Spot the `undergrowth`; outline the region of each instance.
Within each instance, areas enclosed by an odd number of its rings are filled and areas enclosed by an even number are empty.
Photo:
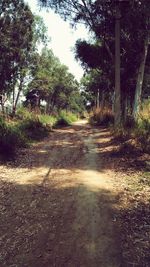
[[[101,108],[97,108],[91,112],[90,116],[89,121],[91,124],[101,126],[111,126],[109,125],[113,124],[114,120],[114,115],[113,115],[111,110],[109,108],[105,107],[103,109]]]
[[[47,137],[49,133],[52,129],[52,127],[58,127],[65,126],[69,125],[77,119],[76,115],[68,112],[62,111],[58,114],[54,116],[53,115],[37,114],[34,113],[25,108],[21,108],[17,111],[17,115],[14,119],[10,118],[5,119],[2,117],[0,117],[0,154],[2,158],[10,158],[15,155],[17,149],[23,147],[28,146],[32,142],[41,140],[45,137]]]
[[[135,120],[130,116],[129,115],[123,127],[116,129],[113,128],[112,133],[113,131],[114,140],[119,143],[120,141],[120,146],[121,150],[123,150],[123,146],[127,152],[127,148],[128,146],[128,150],[132,153],[134,150],[135,152],[135,147],[142,151],[143,152],[150,153],[150,102],[146,100],[143,104],[136,120]]]
[[[16,151],[19,147],[23,147],[27,146],[28,143],[27,138],[24,133],[20,129],[17,125],[10,124],[6,123],[4,119],[0,117],[0,154],[1,154],[3,158],[10,158],[14,155]]]
[[[54,126],[57,127],[63,126],[67,126],[71,125],[71,123],[75,122],[77,119],[77,115],[70,112],[69,112],[62,111],[58,114],[57,119]]]

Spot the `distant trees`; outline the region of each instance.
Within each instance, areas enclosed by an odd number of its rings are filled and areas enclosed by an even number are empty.
[[[32,74],[32,79],[28,86],[26,94],[26,104],[30,104],[33,107],[40,107],[41,101],[44,100],[46,104],[45,113],[49,113],[63,109],[70,110],[79,111],[83,105],[79,106],[82,102],[81,98],[79,91],[79,85],[72,74],[68,70],[66,66],[61,64],[58,58],[54,56],[53,51],[47,48],[43,48],[41,55],[37,54],[36,62]]]

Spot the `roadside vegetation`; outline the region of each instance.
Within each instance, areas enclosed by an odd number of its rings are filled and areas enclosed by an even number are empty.
[[[33,14],[28,5],[22,0],[8,1],[2,0],[0,4],[0,16],[1,30],[0,35],[2,42],[0,42],[1,57],[0,58],[0,157],[9,158],[13,156],[19,148],[29,146],[32,142],[40,140],[48,135],[53,127],[57,127],[70,125],[74,121],[83,113],[84,109],[83,100],[80,91],[80,86],[74,76],[69,72],[68,67],[61,63],[60,61],[48,47],[50,41],[47,34],[47,29],[42,18]],[[38,48],[40,44],[42,48],[39,50]]]
[[[4,159],[10,159],[14,157],[19,148],[23,148],[28,146],[32,144],[33,142],[41,140],[49,135],[53,128],[60,127],[69,126],[70,124],[78,119],[77,115],[70,112],[62,111],[58,114],[53,116],[41,114],[37,114],[34,112],[30,112],[25,108],[21,108],[13,119],[10,117],[4,118],[0,116],[0,157]]]

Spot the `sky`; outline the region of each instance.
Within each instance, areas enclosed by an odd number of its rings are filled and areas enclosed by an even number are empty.
[[[33,13],[35,13],[43,18],[45,24],[48,29],[48,36],[49,36],[51,40],[49,44],[49,49],[50,47],[53,51],[55,56],[56,56],[60,59],[61,63],[67,65],[69,69],[69,71],[76,77],[79,82],[84,72],[79,62],[76,61],[75,58],[73,50],[76,40],[80,39],[84,39],[88,40],[89,32],[85,29],[84,25],[77,25],[76,30],[72,28],[69,24],[69,22],[63,21],[58,14],[56,14],[51,10],[47,11],[44,9],[40,10],[37,4],[37,0],[26,0],[26,1],[29,5]]]

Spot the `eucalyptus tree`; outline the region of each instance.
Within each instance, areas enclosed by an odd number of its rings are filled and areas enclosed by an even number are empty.
[[[4,103],[8,96],[12,95],[12,99],[13,113],[15,113],[17,104],[20,94],[23,89],[26,82],[30,67],[32,64],[33,53],[36,51],[37,43],[42,40],[47,41],[46,36],[45,38],[46,28],[42,20],[38,17],[33,15],[28,5],[22,0],[1,0],[0,3],[0,52],[1,50],[0,59],[0,92],[1,96],[0,98],[3,111],[4,111]]]
[[[107,52],[111,66],[115,66],[115,26],[116,2],[120,2],[119,6],[121,25],[121,91],[121,99],[117,99],[122,105],[122,116],[128,108],[129,105],[135,117],[138,111],[140,103],[142,89],[144,69],[147,53],[149,40],[149,19],[150,1],[146,0],[141,1],[137,0],[122,1],[86,0],[88,1],[82,0],[38,0],[44,6],[48,6],[56,11],[64,18],[69,20],[73,24],[80,22],[84,23],[95,35],[96,39],[99,39],[103,46],[103,51]],[[113,80],[113,88],[115,84]]]
[[[26,53],[24,53],[24,57],[22,61],[21,61],[18,69],[18,73],[16,83],[13,89],[13,114],[15,114],[18,102],[21,92],[23,93],[28,83],[32,76],[33,69],[35,68],[34,63],[35,65],[37,55],[38,53],[38,46],[41,44],[45,46],[48,44],[49,40],[48,36],[47,35],[47,29],[42,18],[40,16],[34,15],[33,18],[33,22],[31,32],[32,36],[32,40],[31,44],[30,49],[31,50]],[[15,91],[17,91],[16,93],[15,95]],[[15,96],[16,94],[16,98]]]
[[[4,107],[4,100],[6,95],[13,90],[17,77],[20,67],[25,60],[27,54],[29,54],[32,43],[32,33],[33,15],[28,6],[21,0],[1,0],[0,5],[0,49],[1,53],[0,58],[0,81],[1,103],[3,109]]]

